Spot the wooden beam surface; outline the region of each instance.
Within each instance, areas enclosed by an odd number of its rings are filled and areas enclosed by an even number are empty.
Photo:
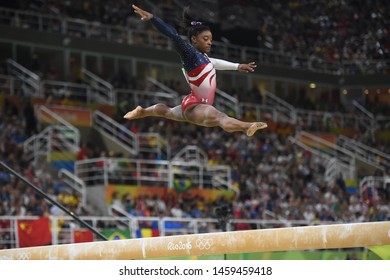
[[[247,252],[262,252],[341,248],[352,248],[383,245],[390,245],[390,222],[369,222],[365,223],[341,224],[266,229],[186,235],[159,237],[95,242],[23,248],[0,250],[0,259],[20,259],[43,260],[55,259],[74,260],[122,260],[158,258],[178,256],[228,254]]]

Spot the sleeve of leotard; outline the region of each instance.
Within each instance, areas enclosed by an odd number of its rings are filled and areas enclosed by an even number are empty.
[[[176,48],[179,53],[185,53],[185,51],[188,47],[188,43],[184,40],[183,40],[174,27],[166,23],[161,19],[159,17],[153,16],[152,20],[151,18],[151,23],[163,34],[168,37],[172,40]]]
[[[234,63],[227,61],[219,59],[211,58],[209,57],[210,62],[213,64],[215,69],[218,70],[238,70],[239,64],[240,63]]]

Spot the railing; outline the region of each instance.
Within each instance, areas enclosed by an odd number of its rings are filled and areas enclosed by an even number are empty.
[[[71,100],[75,102],[79,102],[83,104],[90,104],[93,98],[92,93],[91,87],[84,84],[75,83],[59,81],[49,80],[43,80],[41,83],[41,96],[51,96],[55,99],[66,99]]]
[[[144,154],[148,155],[153,154],[156,158],[161,159],[170,160],[171,158],[171,148],[167,140],[162,137],[159,133],[138,133],[137,135],[139,146],[139,155],[143,155]]]
[[[221,232],[218,220],[214,219],[183,218],[165,217],[132,217],[132,219],[123,216],[119,217],[111,217],[81,216],[80,219],[87,222],[99,231],[104,233],[105,230],[112,230],[112,225],[115,225],[115,230],[127,231],[134,239],[139,229],[145,228],[145,224],[153,224],[159,236],[166,236],[188,234],[194,234],[214,232]],[[227,230],[232,231],[239,230],[243,227],[247,228],[256,229],[278,228],[283,227],[329,224],[333,222],[311,222],[304,220],[272,220],[265,218],[263,219],[231,219]],[[74,243],[74,231],[81,228],[69,217],[65,216],[50,216],[51,225],[52,245],[65,244]],[[2,221],[0,229],[0,236],[7,236],[10,238],[0,238],[0,249],[11,248],[19,248],[19,242],[18,235],[16,231],[18,222],[35,220],[39,217],[33,216],[0,216],[0,221]]]
[[[216,108],[223,112],[225,112],[229,115],[240,118],[241,116],[240,108],[238,100],[234,97],[223,91],[217,88],[216,91],[216,97],[214,102]]]
[[[377,116],[376,118],[378,126],[382,128],[383,129],[390,129],[390,117],[386,116]]]
[[[238,104],[240,108],[239,110],[241,113],[241,118],[248,121],[259,121],[263,120],[264,115],[269,115],[274,120],[278,119],[279,113],[279,111],[275,108],[269,106],[256,104],[253,103],[241,102]]]
[[[337,166],[339,167],[339,173],[343,174],[345,178],[352,179],[356,179],[357,174],[356,165],[356,160],[362,161],[368,165],[377,169],[383,172],[385,168],[365,154],[357,153],[357,150],[351,149],[346,148],[348,147],[341,146],[336,143],[330,142],[322,138],[306,132],[302,131],[296,134],[294,142],[300,146],[304,148],[313,152],[316,151],[329,159],[336,159]]]
[[[71,137],[72,134],[73,133],[63,126],[52,125],[52,126],[47,127],[37,135],[34,135],[28,139],[23,143],[23,149],[27,159],[34,162],[39,162],[40,159],[45,158],[49,162],[54,160],[69,161],[74,161],[78,148],[77,144],[69,142],[76,139]]]
[[[290,138],[291,141],[302,148],[309,151],[314,154],[329,161],[337,159],[337,164],[339,167],[339,174],[343,174],[343,178],[350,179],[356,179],[356,167],[355,158],[354,154],[349,151],[337,146],[335,143],[332,143],[321,138],[306,132],[302,131],[296,134],[295,137]]]
[[[377,209],[385,209],[389,207],[388,202],[383,208],[378,204],[386,203],[386,198],[390,192],[390,176],[367,176],[362,178],[359,182],[359,195],[364,199],[371,200],[372,203],[379,206]]]
[[[375,189],[382,189],[387,191],[387,193],[390,189],[390,176],[368,176],[362,178],[359,183],[359,188],[360,194],[363,194],[365,186],[366,187],[367,187]]]
[[[158,91],[135,90],[123,89],[117,89],[116,91],[119,105],[121,110],[125,112],[133,110],[135,107],[139,105],[143,107],[148,107],[155,104],[159,103],[163,103],[167,105],[172,107],[176,106],[181,103],[180,98],[177,96],[170,93]]]
[[[369,118],[373,121],[374,121],[375,117],[373,113],[370,112],[361,105],[355,100],[353,100],[352,103],[356,108]]]
[[[213,188],[220,189],[229,190],[233,190],[236,194],[238,198],[239,192],[239,188],[234,188],[232,184],[232,180],[230,174],[231,174],[231,170],[230,166],[212,165],[210,167],[209,165],[207,169],[210,173],[214,174],[212,178],[212,184]]]
[[[25,155],[27,161],[36,163],[42,158],[49,158],[50,153],[49,153],[47,148],[50,146],[49,143],[50,135],[47,128],[38,134],[37,135],[33,135],[29,138],[23,143],[23,151]]]
[[[368,124],[367,121],[362,121],[362,118],[357,119],[360,121],[359,125],[366,128],[366,132],[365,130],[366,135],[370,140],[374,140],[375,138],[375,132],[377,128],[377,123],[374,114],[368,111],[365,107],[360,104],[355,100],[353,100],[352,103],[353,106],[358,109],[358,113],[359,112],[365,116],[369,120]]]
[[[39,76],[33,72],[23,66],[19,64],[15,61],[11,59],[7,59],[7,61],[8,73],[15,76],[16,77],[21,81],[21,87],[22,91],[21,95],[31,97],[40,97],[40,82],[41,80]]]
[[[198,147],[194,145],[187,145],[174,156],[172,160],[175,161],[183,161],[191,163],[200,164],[204,166],[208,165],[208,158],[206,153]]]
[[[210,166],[205,166],[198,162],[191,162],[179,161],[131,159],[123,158],[94,158],[75,162],[75,173],[87,186],[96,185],[119,184],[142,186],[156,186],[172,188],[177,187],[212,188],[222,186],[218,185],[221,181],[225,183],[227,189],[234,189],[230,184],[230,167],[226,166]],[[186,186],[187,182],[191,185]]]
[[[76,159],[74,158],[79,148],[80,140],[80,134],[77,128],[70,124],[61,117],[44,106],[40,105],[36,107],[36,114],[39,121],[49,125],[38,134],[31,137],[24,142],[24,151],[28,159],[36,162],[44,156],[49,163],[54,159],[67,161]]]
[[[331,183],[336,181],[336,179],[341,175],[339,174],[344,172],[339,172],[345,167],[342,165],[340,165],[339,160],[336,158],[331,158],[327,163],[326,165],[324,177],[325,181]]]
[[[278,121],[283,121],[291,123],[296,119],[296,122],[304,126],[305,130],[310,130],[312,129],[320,131],[332,132],[333,129],[344,128],[353,128],[360,131],[361,127],[360,125],[363,121],[367,123],[370,121],[367,117],[361,116],[357,116],[353,114],[348,114],[333,112],[307,110],[285,107],[269,105],[262,105],[250,103],[240,103],[239,104],[242,118],[253,121],[256,120],[262,120],[264,115],[270,115],[273,120]],[[381,118],[384,128],[388,125],[389,118]]]
[[[78,129],[60,116],[52,111],[46,107],[42,105],[38,105],[36,108],[36,114],[38,119],[41,123],[45,123],[50,125],[54,125],[60,134],[54,135],[60,138],[64,142],[63,146],[67,147],[67,151],[72,152],[77,152],[79,147],[80,141],[80,133]]]
[[[82,71],[84,74],[84,82],[90,86],[92,93],[93,102],[96,103],[109,104],[115,106],[116,104],[116,94],[113,86],[109,83],[88,70],[83,68]]]
[[[188,145],[180,151],[174,156],[172,160],[173,172],[173,177],[178,176],[176,177],[181,178],[187,174],[181,170],[186,169],[192,170],[193,174],[191,175],[194,177],[199,177],[200,185],[203,185],[205,181],[208,184],[213,188],[220,189],[225,189],[232,190],[238,194],[239,190],[233,187],[231,177],[231,170],[230,166],[224,165],[208,165],[208,159],[207,154],[196,146],[192,145]],[[207,169],[203,168],[207,166]]]
[[[335,112],[319,111],[310,110],[296,109],[297,118],[298,122],[305,126],[307,131],[310,128],[319,129],[323,131],[332,132],[332,129],[343,128],[353,128],[359,131],[361,130],[360,123],[365,122],[369,122],[369,119],[363,116],[358,116],[354,114],[347,114]]]
[[[266,95],[265,104],[270,107],[275,108],[278,112],[277,117],[274,121],[280,121],[289,123],[294,124],[296,123],[297,119],[296,109],[290,104],[273,94],[267,91],[266,90]]]
[[[145,153],[148,154],[153,154],[160,159],[170,159],[171,155],[171,151],[169,143],[157,133],[141,133],[135,134],[126,127],[99,111],[94,111],[93,116],[93,127],[98,131],[115,143],[125,151],[129,153],[129,154],[141,156]]]
[[[21,95],[21,81],[13,76],[4,75],[0,75],[0,90],[8,95]]]
[[[17,73],[15,69],[10,72],[16,76],[0,75],[0,89],[7,93],[8,95],[27,96],[31,95],[31,90],[26,92],[26,87],[33,87],[34,92],[38,90],[33,96],[38,97],[46,97],[50,96],[56,99],[66,99],[84,104],[89,104],[93,99],[91,86],[83,84],[62,81],[46,80],[42,80],[36,81],[32,84],[27,81],[31,81],[27,76],[20,73]],[[25,69],[29,73],[37,75],[19,64],[20,69]]]
[[[84,182],[79,178],[69,171],[65,169],[60,169],[58,173],[58,178],[62,179],[64,183],[72,189],[74,190],[80,195],[82,204],[85,207],[87,204],[87,197],[86,186]]]
[[[340,135],[337,140],[338,144],[342,147],[348,150],[369,162],[372,162],[373,164],[382,166],[385,170],[390,168],[390,155],[383,152],[372,147],[350,138]]]
[[[164,92],[167,93],[171,94],[173,97],[178,98],[180,97],[179,93],[170,88],[164,84],[150,77],[147,77],[147,80],[150,84],[151,85],[156,88],[159,89]],[[160,92],[159,90],[158,92]]]
[[[113,217],[117,217],[124,218],[124,219],[117,222],[119,225],[126,228],[129,227],[131,230],[130,234],[131,238],[137,238],[136,234],[136,230],[138,230],[139,229],[138,222],[135,216],[129,213],[122,207],[118,205],[109,205],[108,208],[108,214]]]
[[[64,34],[78,37],[91,38],[118,43],[147,45],[156,48],[172,49],[172,43],[163,35],[156,31],[137,30],[136,28],[107,25],[95,22],[89,22],[85,20],[62,17],[58,17],[25,11],[4,8],[0,8],[0,24],[27,29],[34,29],[39,31]],[[378,71],[376,66],[380,64],[384,72],[390,68],[390,60],[365,60],[365,67],[359,67],[360,61],[342,62],[328,62],[320,58],[313,60],[311,57],[299,56],[268,50],[242,46],[226,43],[214,41],[213,57],[228,58],[234,61],[245,61],[254,60],[261,64],[277,65],[294,68],[308,69],[312,71],[324,73],[339,74],[374,73]]]
[[[93,114],[93,128],[94,128],[105,136],[109,138],[126,151],[130,154],[138,154],[139,150],[139,142],[136,134],[135,134],[122,125],[118,123],[106,115],[101,112],[96,110]]]

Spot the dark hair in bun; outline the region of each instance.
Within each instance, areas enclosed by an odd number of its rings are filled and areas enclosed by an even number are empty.
[[[202,22],[200,21],[194,20],[194,18],[190,15],[189,11],[189,7],[187,7],[183,10],[182,21],[182,26],[187,32],[187,36],[190,42],[191,42],[191,38],[192,36],[196,36],[200,33],[204,31],[210,31],[210,28]]]

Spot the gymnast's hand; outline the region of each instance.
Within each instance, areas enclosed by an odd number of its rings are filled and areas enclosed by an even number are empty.
[[[150,13],[144,10],[143,10],[135,5],[133,3],[132,8],[133,8],[135,13],[139,14],[141,16],[141,20],[144,21],[148,21],[152,19],[153,18],[153,14]]]
[[[257,66],[255,62],[251,62],[247,64],[241,64],[238,66],[238,70],[239,72],[243,72],[247,73],[250,72],[254,72],[254,71]]]

